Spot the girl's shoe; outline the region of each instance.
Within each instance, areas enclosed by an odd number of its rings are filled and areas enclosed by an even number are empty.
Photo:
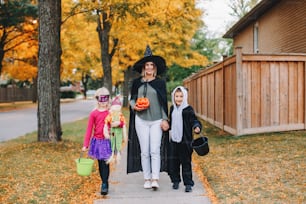
[[[144,187],[146,189],[151,189],[152,187],[151,181],[149,180],[145,180]]]
[[[101,195],[107,195],[108,193],[108,184],[106,183],[102,183],[101,188]]]
[[[153,180],[151,186],[152,184],[152,187],[155,191],[158,187],[159,189],[159,185],[157,181],[158,180]]]

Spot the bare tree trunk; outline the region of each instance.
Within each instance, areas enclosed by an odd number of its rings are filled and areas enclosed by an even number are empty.
[[[4,57],[5,52],[4,51],[4,43],[3,42],[5,41],[5,37],[3,34],[2,39],[0,39],[0,77],[2,73],[3,64],[2,64]]]
[[[101,52],[102,68],[104,74],[103,77],[103,82],[102,86],[106,87],[111,93],[112,91],[112,71],[110,62],[111,62],[110,58],[109,49],[109,35],[111,27],[111,25],[109,21],[107,21],[107,14],[103,12],[102,13],[102,18],[100,18],[100,13],[98,13],[97,20],[97,30],[99,38],[101,48]]]
[[[61,13],[61,0],[39,0],[38,6],[39,10],[39,19],[40,23],[39,30],[39,49],[38,72],[38,109],[37,113],[38,119],[38,141],[50,141],[55,142],[61,140],[62,130],[61,132],[60,111],[60,58],[61,54],[60,37]]]
[[[35,103],[37,102],[37,78],[36,76],[33,80],[33,84],[32,89],[33,90],[32,95],[32,102]]]
[[[129,75],[130,71],[128,70],[131,68],[128,68],[125,72],[124,70],[124,75],[123,90],[123,107],[128,107],[129,95],[129,80],[130,76]]]
[[[131,66],[124,71],[124,75],[123,92],[123,107],[128,107],[129,103],[129,97],[130,91],[132,84],[133,79],[140,76],[141,75],[137,72],[133,71]]]
[[[83,93],[84,96],[85,101],[87,98],[87,93],[86,93],[88,89],[87,87],[88,83],[88,81],[90,77],[87,73],[82,73],[82,80],[81,78],[84,90],[84,95]]]

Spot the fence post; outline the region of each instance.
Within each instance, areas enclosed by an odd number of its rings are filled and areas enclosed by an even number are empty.
[[[304,61],[304,129],[306,129],[306,61]]]
[[[235,48],[236,56],[236,135],[240,135],[243,134],[243,129],[242,125],[243,117],[243,94],[242,89],[243,85],[242,68],[242,47],[237,47]]]

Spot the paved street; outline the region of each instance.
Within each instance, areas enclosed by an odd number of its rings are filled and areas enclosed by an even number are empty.
[[[18,137],[37,130],[37,107],[33,108],[28,108],[24,109],[5,112],[0,112],[0,142],[16,138]],[[88,116],[90,111],[95,107],[95,100],[75,100],[77,101],[61,103],[61,123],[70,122],[84,118]]]

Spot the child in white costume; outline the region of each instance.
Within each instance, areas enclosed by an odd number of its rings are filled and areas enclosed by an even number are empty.
[[[193,108],[188,103],[188,93],[186,89],[181,86],[177,86],[172,93],[172,105],[170,108],[170,113],[169,117],[170,121],[170,129],[169,133],[171,137],[168,148],[168,156],[169,160],[168,167],[168,173],[173,184],[172,189],[178,189],[181,181],[181,177],[183,178],[183,182],[185,186],[185,192],[191,192],[194,184],[192,177],[192,168],[191,164],[193,151],[191,147],[191,143],[193,139],[193,133],[201,133],[202,125],[196,116]]]

